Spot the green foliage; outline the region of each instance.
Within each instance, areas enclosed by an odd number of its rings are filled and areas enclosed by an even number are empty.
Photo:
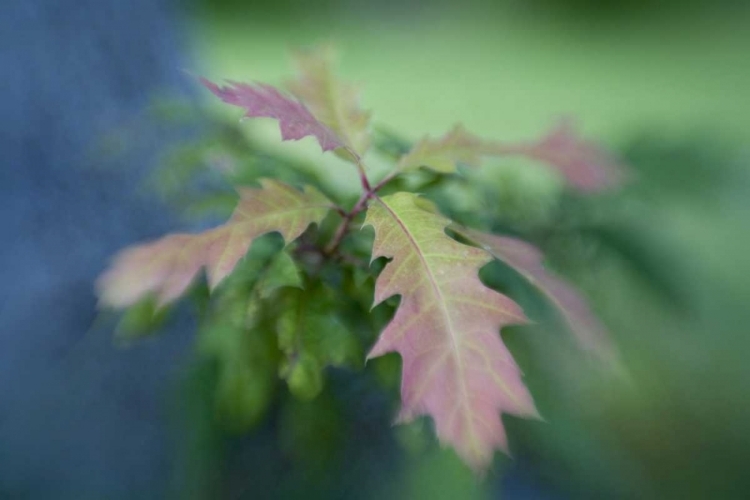
[[[117,337],[124,342],[130,342],[157,332],[163,325],[168,315],[168,309],[163,307],[159,307],[155,299],[151,296],[146,296],[126,310],[119,321],[116,330]]]
[[[607,339],[607,330],[597,321],[578,290],[544,269],[544,256],[528,243],[483,232],[497,228],[504,193],[516,194],[510,182],[485,183],[482,203],[473,203],[467,192],[475,192],[483,159],[513,156],[545,165],[569,187],[588,194],[616,186],[625,179],[624,170],[595,145],[578,137],[567,122],[537,140],[514,144],[484,139],[457,126],[440,139],[423,138],[412,146],[391,133],[371,131],[371,112],[359,108],[357,88],[335,77],[333,53],[327,48],[298,53],[299,76],[287,84],[293,97],[269,85],[233,83],[222,87],[202,78],[203,84],[224,102],[242,108],[245,117],[277,119],[283,141],[314,137],[323,152],[330,151],[356,168],[360,186],[352,186],[347,195],[334,196],[313,170],[282,160],[228,127],[207,146],[190,145],[170,157],[159,175],[167,193],[175,194],[207,164],[209,176],[228,189],[217,189],[192,202],[188,210],[235,207],[226,223],[197,234],[175,234],[122,251],[97,283],[102,307],[127,308],[121,328],[135,336],[151,330],[169,305],[187,295],[197,306],[200,322],[196,352],[217,370],[212,402],[221,422],[229,430],[243,432],[262,421],[281,390],[289,440],[314,443],[318,432],[332,434],[341,418],[322,419],[315,407],[327,405],[326,383],[331,373],[370,370],[389,390],[400,381],[401,410],[397,421],[404,423],[428,415],[441,442],[455,450],[459,458],[479,473],[487,470],[497,449],[510,450],[501,412],[537,418],[536,407],[519,367],[500,335],[500,328],[528,321],[516,301],[480,280],[480,270],[495,258],[504,261],[546,297],[584,347],[612,361],[616,356]],[[456,459],[445,452],[431,458],[439,470]],[[367,164],[376,154],[390,166],[376,173]],[[405,440],[416,453],[425,448],[418,439]],[[312,415],[302,424],[297,415]],[[540,225],[553,219],[540,217]]]
[[[334,295],[331,290],[321,285],[312,285],[305,290],[289,290],[281,300],[283,309],[277,319],[278,345],[284,356],[279,369],[280,376],[286,380],[292,393],[303,399],[311,399],[318,395],[323,387],[323,370],[328,366],[354,368],[362,363],[363,355],[361,345],[337,316]]]

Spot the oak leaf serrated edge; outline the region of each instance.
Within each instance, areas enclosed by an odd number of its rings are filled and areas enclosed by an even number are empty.
[[[226,103],[243,108],[247,118],[255,118],[266,117],[278,120],[281,132],[282,140],[299,140],[308,136],[314,136],[324,152],[348,146],[334,131],[317,119],[303,103],[282,93],[276,88],[270,85],[261,83],[250,84],[230,81],[224,86],[220,86],[204,78],[200,78],[201,83],[214,94]]]
[[[111,265],[99,278],[96,285],[101,307],[126,308],[147,295],[153,295],[160,306],[168,304],[182,295],[202,269],[206,269],[209,285],[213,290],[232,271],[239,260],[243,258],[254,239],[269,232],[279,232],[287,243],[297,238],[312,224],[319,224],[332,208],[332,203],[319,191],[309,186],[302,192],[279,181],[262,179],[260,188],[239,188],[240,199],[230,219],[225,224],[198,234],[171,234],[151,242],[127,248],[115,256]]]
[[[582,348],[593,353],[604,360],[613,360],[615,355],[608,331],[591,310],[584,297],[575,287],[546,269],[543,263],[544,257],[541,251],[529,243],[515,238],[485,233],[453,223],[450,229],[483,248],[494,257],[508,265],[521,275],[547,298],[557,309]]]
[[[286,87],[309,108],[319,121],[331,129],[352,150],[361,156],[367,151],[371,140],[369,130],[371,113],[360,108],[359,103],[359,89],[355,86],[339,79],[335,73],[336,54],[330,44],[312,49],[296,51],[294,57],[298,71],[298,78],[286,82]]]
[[[398,193],[372,201],[363,224],[375,228],[372,258],[391,258],[377,279],[374,300],[375,305],[394,295],[401,295],[401,302],[394,316],[368,355],[368,359],[393,351],[400,353],[403,362],[401,391],[402,405],[398,421],[408,421],[423,413],[432,417],[439,439],[454,448],[460,457],[475,470],[483,471],[490,465],[496,447],[508,452],[507,438],[500,416],[500,412],[529,417],[539,417],[531,396],[522,379],[522,374],[500,337],[500,328],[512,324],[521,324],[527,321],[520,307],[509,298],[485,286],[478,277],[478,270],[493,258],[483,250],[459,243],[444,232],[450,221],[424,206],[428,202],[411,193]]]
[[[450,173],[455,171],[458,162],[472,166],[478,166],[485,149],[484,140],[470,133],[460,124],[456,124],[449,132],[439,139],[433,139],[428,136],[419,140],[410,151],[401,157],[398,162],[397,169],[401,171],[408,171],[423,166],[441,173]]]
[[[435,139],[425,137],[417,142],[412,149],[398,160],[397,170],[406,171],[420,167],[425,167],[440,173],[453,173],[459,163],[477,167],[484,156],[520,156],[544,163],[561,174],[569,185],[583,192],[595,192],[621,185],[627,176],[626,168],[619,164],[599,146],[592,142],[584,139],[577,134],[570,120],[562,120],[557,126],[537,141],[510,143],[486,140],[467,131],[462,125],[458,124],[441,138]]]
[[[494,155],[514,155],[521,156],[544,163],[560,173],[569,185],[582,192],[592,193],[620,186],[629,177],[629,171],[601,147],[593,141],[585,139],[576,132],[572,119],[563,119],[545,135],[536,141],[505,144],[495,142],[488,145],[487,153]]]

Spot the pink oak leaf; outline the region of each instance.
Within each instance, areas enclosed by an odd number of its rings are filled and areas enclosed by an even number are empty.
[[[374,301],[375,305],[393,295],[401,295],[401,302],[392,320],[381,334],[368,356],[375,357],[394,350],[401,355],[403,362],[401,391],[402,403],[399,420],[408,421],[419,415],[429,415],[434,421],[438,437],[445,444],[452,446],[464,461],[478,471],[487,469],[496,448],[508,451],[507,437],[500,417],[501,412],[530,417],[538,417],[531,395],[522,380],[522,373],[501,339],[499,330],[506,325],[524,323],[526,319],[519,306],[509,298],[483,285],[478,276],[479,269],[492,259],[485,251],[459,243],[446,235],[444,230],[449,221],[425,206],[425,201],[410,193],[398,193],[377,200],[369,207],[365,223],[375,229],[372,258],[384,256],[392,259],[377,279]]]
[[[251,85],[237,82],[228,82],[228,86],[220,86],[204,78],[200,78],[201,83],[217,96],[225,102],[244,109],[246,117],[251,118],[266,117],[278,120],[283,140],[298,140],[308,136],[315,136],[323,151],[328,151],[347,146],[331,129],[319,121],[308,109],[304,104],[283,94],[273,86],[260,83]]]

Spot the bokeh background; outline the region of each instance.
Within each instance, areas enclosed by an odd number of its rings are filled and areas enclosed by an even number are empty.
[[[750,12],[744,1],[667,0],[386,1],[198,0],[187,3],[164,0],[5,0],[0,7],[0,225],[0,499],[310,498],[748,498],[750,488],[745,469],[750,457],[750,311],[750,148]],[[613,380],[581,357],[524,284],[506,279],[504,287],[535,314],[536,326],[503,333],[522,367],[545,421],[533,422],[504,417],[515,458],[497,455],[492,473],[479,480],[433,441],[428,421],[393,430],[394,387],[376,374],[332,373],[325,393],[312,404],[281,397],[249,434],[229,435],[215,425],[211,403],[212,371],[191,356],[196,320],[186,311],[175,311],[160,335],[126,346],[114,340],[112,320],[97,313],[92,282],[118,248],[171,231],[210,224],[225,199],[210,199],[202,205],[182,203],[180,179],[154,190],[151,174],[166,162],[203,166],[214,152],[245,154],[246,150],[221,146],[235,133],[263,144],[266,151],[325,173],[328,159],[309,161],[310,144],[281,145],[270,127],[237,124],[237,115],[210,100],[190,75],[279,83],[290,70],[290,49],[330,41],[340,48],[343,75],[363,84],[363,105],[374,110],[376,124],[404,141],[444,132],[457,120],[481,135],[510,140],[538,137],[561,116],[572,116],[585,135],[598,139],[632,167],[633,182],[620,193],[587,199],[568,194],[546,173],[524,163],[506,162],[477,179],[486,188],[450,194],[463,211],[492,210],[498,227],[522,234],[547,250],[552,265],[586,291],[618,345],[630,378]],[[348,177],[335,173],[322,180],[331,191],[345,192]]]

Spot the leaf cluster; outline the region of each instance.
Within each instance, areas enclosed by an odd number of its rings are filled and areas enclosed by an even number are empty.
[[[219,363],[216,409],[230,428],[245,429],[260,421],[281,380],[291,394],[304,401],[318,397],[330,369],[358,370],[369,360],[395,351],[402,359],[400,423],[425,415],[433,420],[438,438],[478,473],[490,466],[495,449],[509,450],[501,412],[538,419],[538,412],[518,366],[499,334],[502,327],[528,323],[527,315],[513,299],[483,283],[479,271],[495,259],[504,262],[544,296],[585,349],[609,361],[616,357],[605,327],[597,320],[579,291],[545,268],[543,253],[527,242],[481,230],[488,226],[482,212],[471,208],[462,217],[458,192],[468,173],[478,171],[487,158],[519,157],[545,165],[572,189],[586,194],[616,187],[625,179],[625,170],[595,144],[579,137],[566,121],[538,140],[512,144],[483,138],[457,125],[440,138],[425,137],[411,144],[372,126],[372,113],[360,107],[357,87],[337,78],[333,49],[326,47],[296,53],[298,76],[286,83],[286,91],[266,84],[229,82],[223,86],[201,78],[203,85],[223,102],[241,108],[247,119],[270,118],[279,122],[282,140],[315,139],[323,153],[330,151],[353,166],[360,180],[357,201],[332,197],[313,175],[291,175],[284,169],[261,168],[265,177],[247,179],[230,159],[218,170],[236,191],[233,210],[227,222],[199,233],[177,233],[122,250],[96,283],[102,308],[126,309],[124,328],[139,334],[144,318],[158,318],[179,299],[190,295],[198,305],[201,322],[197,351]],[[376,155],[391,163],[386,173],[376,176],[367,162]],[[253,148],[234,148],[242,156]]]

